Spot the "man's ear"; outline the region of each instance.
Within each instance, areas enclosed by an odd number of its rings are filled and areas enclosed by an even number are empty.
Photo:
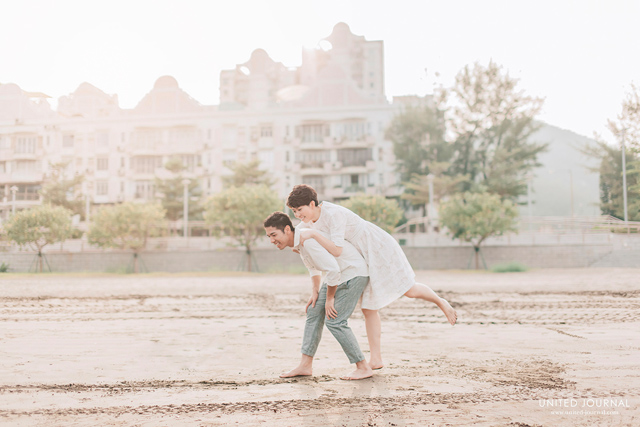
[[[287,234],[287,230],[288,228],[288,232],[291,233],[291,231],[292,231],[290,226],[288,225],[286,225],[284,229],[285,234]]]
[[[309,204],[309,205],[311,208],[315,208],[316,206],[315,201],[311,201]]]

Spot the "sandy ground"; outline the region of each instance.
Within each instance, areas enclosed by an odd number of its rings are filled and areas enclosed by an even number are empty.
[[[19,426],[333,426],[640,426],[640,270],[549,270],[504,274],[453,272],[419,272],[417,277],[450,300],[459,313],[459,324],[450,328],[437,308],[405,297],[382,310],[385,366],[370,379],[353,382],[338,379],[351,368],[334,338],[326,331],[316,358],[313,378],[280,380],[278,374],[297,365],[309,279],[304,275],[114,276],[0,276],[0,425]],[[356,311],[350,322],[366,354],[367,344],[362,315]]]

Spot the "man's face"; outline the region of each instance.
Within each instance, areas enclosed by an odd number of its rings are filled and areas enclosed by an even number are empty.
[[[265,228],[266,234],[272,244],[277,245],[278,249],[282,250],[286,247],[293,247],[293,234],[287,225],[284,232],[275,227],[269,227]]]
[[[304,205],[296,208],[292,208],[293,214],[294,212],[295,217],[306,223],[311,222],[313,217],[314,211],[312,205],[315,205],[315,203],[311,201],[310,205]]]

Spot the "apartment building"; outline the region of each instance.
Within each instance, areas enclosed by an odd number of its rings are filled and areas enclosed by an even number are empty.
[[[228,162],[258,159],[262,169],[267,170],[275,181],[274,189],[284,199],[294,184],[307,183],[317,189],[322,200],[340,200],[362,192],[392,197],[399,194],[391,142],[385,140],[384,131],[399,106],[387,103],[384,91],[383,43],[352,34],[347,24],[339,23],[317,49],[303,50],[302,65],[292,68],[275,61],[262,49],[254,50],[248,61],[220,74],[220,105],[202,105],[181,89],[172,76],[161,76],[134,109],[120,109],[116,95],[109,95],[88,83],[82,83],[73,93],[59,99],[57,110],[52,110],[44,94],[26,92],[14,84],[0,84],[0,217],[6,217],[12,209],[23,209],[40,203],[38,191],[51,172],[51,164],[65,162],[67,176],[84,175],[83,194],[89,196],[92,206],[117,203],[129,200],[144,201],[158,199],[154,178],[171,176],[162,166],[171,158],[181,158],[189,178],[198,182],[204,196],[222,190],[222,177],[230,173]]]

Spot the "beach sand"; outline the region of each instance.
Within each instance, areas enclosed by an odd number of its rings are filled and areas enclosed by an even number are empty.
[[[219,274],[205,275],[0,275],[0,425],[17,426],[421,426],[640,426],[640,270],[563,269],[510,273],[419,271],[418,278],[449,300],[459,313],[459,323],[452,328],[436,306],[404,297],[382,310],[384,367],[369,380],[345,381],[338,378],[352,369],[333,336],[326,329],[310,377],[282,380],[277,375],[297,365],[310,282],[306,275]],[[349,321],[367,356],[368,350],[363,318],[358,308]]]

